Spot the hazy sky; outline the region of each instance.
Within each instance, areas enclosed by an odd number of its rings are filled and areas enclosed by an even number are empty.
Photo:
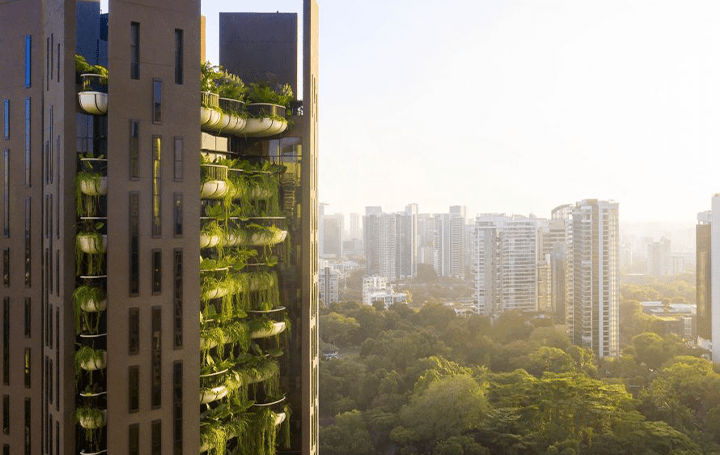
[[[546,218],[553,207],[585,198],[613,199],[619,202],[622,221],[673,221],[693,224],[698,211],[710,209],[710,196],[720,190],[720,31],[719,1],[619,0],[447,0],[442,3],[420,0],[320,0],[320,200],[329,203],[328,212],[363,212],[365,205],[382,205],[386,211],[400,210],[407,202],[418,202],[421,212],[446,212],[449,205],[467,205],[469,215],[481,212],[532,213]],[[221,11],[302,11],[302,1],[204,1],[201,9],[208,19],[208,57],[217,62],[217,14]]]

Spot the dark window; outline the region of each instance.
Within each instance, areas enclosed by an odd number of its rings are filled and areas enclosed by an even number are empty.
[[[179,361],[173,362],[173,451],[174,455],[183,455],[183,420],[182,416],[183,410],[183,395],[182,391],[183,383],[183,364]]]
[[[161,136],[154,135],[152,139],[152,237],[159,237],[161,234],[161,193],[160,170],[162,143]]]
[[[183,84],[183,55],[184,51],[183,40],[183,30],[175,29],[175,84]]]
[[[61,81],[60,80],[60,51],[61,47],[59,42],[57,45],[57,59],[56,57],[57,70],[56,75],[57,73],[57,82]]]
[[[174,193],[174,212],[173,216],[174,220],[174,237],[182,237],[183,231],[183,221],[182,198],[182,194],[178,193]]]
[[[130,34],[131,48],[130,65],[131,79],[139,79],[140,75],[140,24],[136,22],[131,22],[131,29]]]
[[[9,297],[5,297],[3,303],[3,375],[3,385],[9,385],[10,369],[9,370],[10,356],[10,302]]]
[[[3,114],[4,120],[4,139],[6,140],[10,139],[10,99],[5,99],[3,108],[4,116]]]
[[[47,53],[49,60],[49,67],[47,73],[49,73],[49,78],[47,84],[49,89],[49,82],[54,76],[54,56],[53,52],[54,42],[54,34],[52,34],[48,44],[47,49]]]
[[[153,123],[162,123],[162,80],[158,79],[153,79],[153,111],[152,115]]]
[[[48,414],[48,421],[47,426],[49,430],[49,439],[47,443],[47,447],[49,452],[49,455],[53,455],[53,433],[52,420],[52,416]]]
[[[10,455],[10,451],[9,444],[3,444],[3,455]]]
[[[160,249],[153,249],[152,252],[152,294],[160,294],[162,290],[162,253]]]
[[[30,398],[25,398],[25,429],[24,427],[25,433],[25,455],[31,455],[31,402]]]
[[[27,186],[31,186],[31,100],[28,96],[25,101],[25,183]]]
[[[31,287],[31,199],[29,196],[25,201],[25,287],[27,288]]]
[[[139,178],[139,121],[134,120],[130,120],[129,143],[130,172],[130,179]]]
[[[52,359],[48,357],[47,359],[48,367],[48,371],[47,380],[48,384],[47,389],[47,393],[49,402],[52,403],[53,401],[53,363]]]
[[[174,249],[173,270],[173,300],[174,322],[174,348],[180,348],[183,344],[183,317],[182,319],[183,311],[183,253],[182,249]]]
[[[129,396],[129,412],[137,412],[139,409],[139,366],[130,366],[129,369],[128,379],[129,383],[128,385],[129,391],[128,398]]]
[[[3,283],[5,287],[10,287],[10,252],[9,248],[3,248]]]
[[[181,181],[183,176],[183,170],[182,166],[183,158],[183,137],[174,137],[174,181]]]
[[[139,192],[131,192],[129,196],[129,210],[130,236],[129,291],[130,296],[135,296],[139,295]]]
[[[6,394],[3,397],[3,434],[9,434],[10,428],[10,396]]]
[[[139,424],[133,424],[129,426],[129,438],[128,443],[129,455],[139,455]]]
[[[137,354],[139,353],[139,308],[130,308],[129,311],[128,321],[129,331],[129,349],[128,351],[130,355]]]
[[[57,420],[55,423],[55,429],[56,437],[55,442],[56,454],[60,455],[60,434],[59,423]],[[59,400],[56,401],[59,402]]]
[[[24,333],[26,338],[30,338],[31,334],[31,298],[27,297],[25,299],[25,306]]]
[[[155,420],[151,422],[151,455],[161,455],[161,437],[162,429],[160,420]]]
[[[47,327],[47,334],[46,345],[48,345],[51,349],[53,346],[53,336],[52,313],[52,305],[48,304],[49,309],[48,312],[46,321]]]
[[[31,54],[32,46],[32,40],[31,35],[26,35],[25,44],[25,87],[27,88],[31,87],[31,79],[32,65],[31,67],[32,59],[32,52]]]
[[[5,238],[9,237],[10,231],[10,205],[9,201],[10,197],[9,172],[9,149],[5,148],[3,152],[3,234]]]
[[[161,406],[161,397],[162,393],[161,386],[162,385],[161,376],[161,307],[156,306],[151,308],[151,326],[152,328],[151,349],[151,406],[154,408]]]
[[[30,389],[31,385],[31,348],[25,348],[24,357],[24,379],[25,387]]]

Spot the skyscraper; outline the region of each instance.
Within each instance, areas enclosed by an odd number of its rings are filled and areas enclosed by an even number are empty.
[[[619,310],[618,277],[619,223],[618,206],[617,202],[588,199],[577,203],[572,211],[571,240],[572,250],[569,257],[572,263],[572,318],[568,323],[573,343],[589,348],[599,357],[619,356]]]
[[[696,227],[696,292],[698,345],[702,348],[708,350],[712,350],[712,317],[713,313],[712,308],[712,239],[712,211],[707,211],[698,213],[697,218],[698,223]],[[714,196],[712,201],[716,198],[719,196]]]
[[[435,251],[434,266],[437,273],[441,276],[464,278],[465,254],[467,248],[465,234],[466,236],[466,228],[465,224],[466,216],[466,211],[464,206],[451,206],[448,214],[441,214],[435,215],[435,234],[434,243]]]
[[[271,101],[258,102],[251,86],[247,109],[227,94],[220,100],[215,86],[200,89],[201,25],[199,0],[109,0],[110,14],[101,14],[98,0],[22,1],[0,3],[0,97],[2,104],[3,235],[0,244],[3,251],[2,384],[4,428],[0,438],[4,454],[130,453],[187,454],[242,446],[251,450],[284,420],[290,427],[289,452],[317,453],[317,199],[317,3],[304,1],[303,86],[297,84],[297,16],[293,14],[232,14],[221,17],[221,63],[233,74],[242,74],[248,84],[274,74],[267,89],[288,84],[306,101],[290,103],[290,109]],[[240,87],[234,77],[216,74],[228,90]],[[277,345],[276,337],[287,337],[286,346]]]
[[[380,207],[367,207],[363,222],[364,244],[366,256],[367,276],[375,275],[385,277],[393,281],[397,279],[417,276],[417,257],[418,227],[417,204],[411,204],[406,207],[405,211],[392,214],[383,213]]]

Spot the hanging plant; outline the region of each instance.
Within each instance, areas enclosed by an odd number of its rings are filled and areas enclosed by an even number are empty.
[[[85,327],[91,334],[97,334],[99,329],[99,323],[106,304],[106,299],[104,290],[98,287],[83,285],[75,289],[72,296],[75,321],[76,334],[80,334]]]
[[[96,452],[100,449],[99,445],[102,427],[104,427],[106,423],[106,411],[93,406],[83,406],[77,408],[75,412],[75,422],[80,424],[84,431],[85,442]]]
[[[77,216],[83,216],[92,217],[97,215],[100,201],[100,197],[107,193],[107,180],[101,173],[89,171],[81,171],[76,174],[74,181]]]
[[[104,254],[106,247],[106,236],[100,233],[100,229],[105,225],[102,222],[93,224],[86,224],[84,228],[77,233],[76,240],[76,275],[83,275],[83,263],[86,267],[85,273],[89,275],[98,275],[102,274],[104,262]]]
[[[88,371],[101,370],[105,369],[106,363],[106,351],[102,349],[95,349],[89,346],[82,346],[76,351],[74,355],[75,373],[76,377],[80,375],[83,370]]]
[[[225,231],[215,219],[203,225],[200,231],[200,248],[222,247],[222,243],[225,236]]]

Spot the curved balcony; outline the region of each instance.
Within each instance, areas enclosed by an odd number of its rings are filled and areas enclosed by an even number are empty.
[[[225,240],[224,245],[229,246],[272,246],[284,241],[287,236],[288,232],[284,230],[277,229],[273,230],[261,230],[253,231],[240,229],[227,233]]]
[[[81,361],[79,364],[80,368],[86,371],[93,371],[105,369],[107,364],[107,355],[104,350],[96,351],[97,355]]]
[[[100,235],[96,233],[86,232],[79,232],[76,239],[78,248],[84,253],[89,254],[104,254],[107,247],[107,235]]]
[[[202,182],[201,187],[201,199],[221,199],[226,196],[230,189],[230,185],[227,179],[228,170],[228,166],[213,164],[201,164],[201,178]]]
[[[107,177],[102,176],[95,178],[83,178],[79,180],[80,186],[80,191],[84,194],[90,196],[103,196],[107,195],[107,191],[108,187]]]
[[[85,429],[98,429],[104,427],[106,423],[107,417],[107,410],[102,410],[97,412],[99,410],[94,410],[95,412],[78,412],[78,416],[77,420],[81,427]],[[82,408],[77,411],[80,411],[84,408]]]
[[[81,108],[86,114],[95,115],[105,115],[108,110],[107,76],[96,74],[81,74],[83,88],[78,94],[78,101]]]
[[[287,127],[287,120],[285,120],[285,107],[278,105],[267,103],[254,103],[247,106],[248,112],[251,117],[247,119],[247,123],[243,133],[246,137],[261,137],[272,136],[284,132]]]
[[[216,387],[210,388],[200,389],[200,404],[207,404],[221,399],[225,397],[230,392],[225,385],[221,385]]]
[[[256,330],[250,333],[250,339],[266,338],[282,333],[286,328],[286,323],[283,321],[279,322],[273,322],[272,327],[267,327]]]

